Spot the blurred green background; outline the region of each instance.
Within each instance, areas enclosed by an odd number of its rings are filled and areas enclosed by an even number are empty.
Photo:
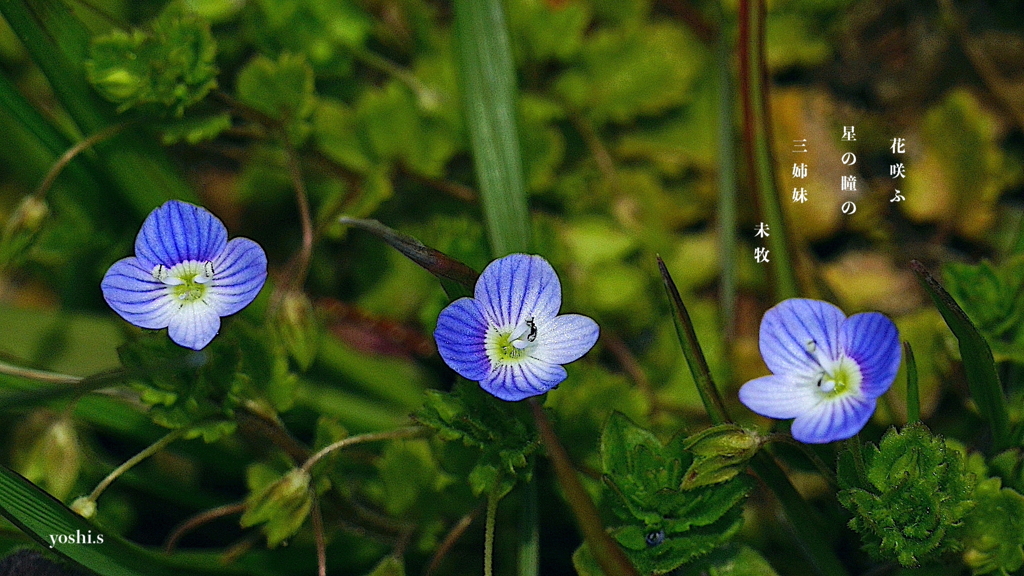
[[[200,203],[224,220],[230,234],[260,241],[269,256],[271,280],[255,305],[239,316],[267,361],[258,398],[299,442],[312,446],[325,419],[351,434],[405,426],[429,389],[448,390],[455,377],[436,356],[431,331],[448,298],[433,277],[372,236],[336,224],[339,215],[376,219],[480,270],[491,260],[460,101],[450,2],[420,0],[249,0],[115,1],[3,0],[0,35],[0,220],[6,221],[0,248],[0,352],[19,365],[84,376],[119,366],[117,347],[140,334],[104,305],[98,282],[112,262],[131,254],[135,232],[148,212],[170,197]],[[744,161],[736,3],[677,0],[506,0],[519,92],[518,125],[535,251],[553,263],[563,284],[563,310],[593,316],[603,328],[599,345],[546,400],[569,454],[583,470],[597,471],[599,430],[613,409],[665,436],[709,423],[676,340],[654,256],[660,254],[675,277],[728,407],[746,426],[768,425],[737,403],[741,383],[767,373],[756,347],[760,314],[777,301],[772,263],[755,263],[756,227],[767,219],[753,167]],[[834,301],[849,314],[876,309],[892,317],[917,354],[924,417],[933,427],[971,444],[977,427],[952,337],[907,266],[912,257],[945,274],[948,287],[989,339],[1010,385],[1011,414],[1019,412],[1024,270],[1024,26],[1017,1],[776,0],[766,6],[765,70],[774,180],[787,224],[785,230],[801,295]],[[363,574],[397,546],[414,573],[426,567],[448,529],[480,504],[465,484],[464,448],[418,439],[358,450],[336,459],[343,503],[328,516],[332,574]],[[6,406],[0,422],[0,459],[67,503],[89,490],[113,467],[163,434],[134,392],[123,390],[76,399]],[[180,441],[120,479],[102,499],[99,518],[109,531],[145,545],[159,546],[179,522],[207,508],[241,500],[253,465],[280,466],[283,457],[241,421],[237,432],[210,442]],[[182,546],[237,553],[268,574],[315,569],[309,525],[288,547],[267,551],[231,517],[199,529]],[[552,506],[541,505],[544,573],[567,573],[579,538],[543,463],[535,471]],[[303,240],[294,187],[297,168],[308,194],[315,241],[304,284],[295,285],[294,260]],[[779,543],[770,507],[755,495],[742,537],[765,552]],[[907,421],[903,371],[864,434],[877,438],[886,425]],[[482,530],[475,524],[440,564],[439,574],[476,569]],[[825,490],[820,477],[795,471],[795,483],[811,498]],[[88,143],[47,186],[43,181],[65,152],[83,140]],[[20,530],[0,528],[0,548],[24,544]],[[780,552],[766,555],[782,574],[795,560]],[[511,562],[512,542],[499,534],[499,562]],[[26,390],[25,380],[4,375],[3,390]],[[807,163],[807,179],[792,177],[794,162]],[[841,176],[856,176],[856,191],[841,190]],[[904,162],[906,179],[893,179],[889,166]],[[791,189],[805,187],[808,202],[793,202]],[[906,139],[906,153],[889,150],[895,137]],[[856,141],[842,141],[845,126],[855,126]],[[853,167],[841,163],[844,152],[857,154]],[[793,153],[794,141],[804,139],[807,153]],[[855,214],[841,212],[844,201],[856,202]],[[514,508],[498,521],[515,526]]]

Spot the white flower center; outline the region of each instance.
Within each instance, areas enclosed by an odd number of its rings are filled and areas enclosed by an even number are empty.
[[[163,265],[159,264],[152,269],[151,273],[154,278],[167,286],[171,295],[183,305],[189,303],[203,299],[210,283],[214,277],[213,263],[209,261],[188,260],[169,268]]]
[[[818,376],[815,383],[820,394],[830,398],[853,393],[859,393],[863,376],[857,363],[843,354],[838,360],[822,364],[823,370]]]
[[[485,348],[490,359],[495,363],[508,364],[517,362],[528,356],[528,352],[535,344],[538,333],[538,328],[533,317],[529,317],[509,331],[491,327],[485,336]]]

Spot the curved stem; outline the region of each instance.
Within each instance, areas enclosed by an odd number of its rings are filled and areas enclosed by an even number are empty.
[[[762,438],[762,444],[766,444],[776,442],[784,443],[798,448],[818,470],[826,479],[833,489],[838,488],[838,483],[835,472],[819,457],[814,452],[809,446],[796,440],[789,433],[773,433]]]
[[[175,528],[167,538],[164,547],[164,552],[168,554],[173,552],[178,542],[189,532],[216,519],[235,514],[242,514],[245,510],[245,503],[235,503],[213,508],[200,513],[188,519]]]
[[[129,126],[133,122],[121,122],[107,127],[89,136],[71,147],[55,162],[37,188],[32,193],[31,197],[37,200],[41,200],[61,172],[76,156],[95,145],[113,137]]]
[[[186,428],[181,428],[172,431],[120,465],[101,481],[89,495],[88,500],[95,502],[110,484],[127,471],[146,458],[161,450],[174,441],[181,437],[188,429]]]
[[[345,438],[329,445],[319,451],[309,458],[301,467],[302,470],[308,473],[316,463],[332,452],[357,444],[392,439],[421,437],[429,435],[431,431],[426,428],[418,426],[413,426],[390,431],[375,433],[369,433]]]

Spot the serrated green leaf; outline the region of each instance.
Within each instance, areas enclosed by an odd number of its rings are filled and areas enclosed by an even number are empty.
[[[840,503],[854,514],[849,526],[860,533],[865,549],[874,557],[897,561],[904,566],[914,566],[939,559],[943,553],[962,550],[961,536],[965,518],[975,504],[971,497],[975,482],[974,475],[966,471],[962,454],[957,450],[950,448],[941,437],[935,437],[922,423],[911,423],[899,431],[892,427],[884,436],[878,447],[868,445],[862,449],[863,473],[856,454],[844,454],[839,461],[839,480],[844,489],[837,495]]]
[[[991,478],[978,484],[974,494],[978,505],[967,518],[964,532],[965,548],[963,556],[965,564],[972,569],[972,574],[985,574],[996,572],[1003,574],[1015,572],[1024,566],[1024,496],[1009,488],[1001,488],[1001,479]]]
[[[529,478],[531,473],[529,457],[539,448],[539,439],[529,417],[529,408],[523,403],[501,402],[483,391],[477,383],[460,379],[450,393],[430,391],[423,406],[414,416],[418,422],[435,430],[446,440],[461,440],[465,445],[479,449],[480,455],[469,476],[469,482],[475,494],[490,493],[496,490],[502,496],[511,489],[518,478]]]
[[[309,132],[310,128],[307,122],[315,107],[314,78],[312,69],[304,56],[283,53],[275,61],[261,55],[250,61],[239,71],[236,81],[236,89],[239,100],[274,119],[280,121],[290,134],[292,144],[298,146]]]
[[[990,344],[996,361],[1010,360],[1024,363],[1024,292],[1024,255],[1019,255],[997,265],[985,261],[977,265],[948,263],[943,266],[943,275],[950,294],[961,306]]]
[[[216,85],[217,68],[215,64],[216,47],[207,23],[196,16],[172,4],[151,25],[149,29],[137,29],[127,32],[119,30],[94,38],[90,48],[90,57],[85,66],[89,81],[105,98],[118,105],[118,111],[149,105],[162,106],[179,118],[187,107],[203,99]]]
[[[691,441],[678,435],[664,446],[653,434],[633,423],[619,413],[613,411],[604,428],[601,445],[602,467],[612,498],[611,507],[621,523],[610,533],[625,549],[630,560],[642,574],[665,574],[727,542],[739,529],[742,523],[742,503],[751,488],[750,478],[736,477],[713,486],[705,485],[682,490],[683,471],[693,462],[693,454],[686,450],[687,446],[700,445],[701,435]],[[714,437],[714,431],[702,438]]]

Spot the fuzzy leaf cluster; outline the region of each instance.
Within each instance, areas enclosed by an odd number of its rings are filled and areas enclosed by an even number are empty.
[[[997,265],[987,262],[974,265],[955,263],[947,263],[943,269],[949,292],[963,308],[990,344],[997,360],[1011,360],[1024,363],[1024,291],[1024,256],[1017,256]]]
[[[742,503],[751,487],[749,478],[735,475],[726,481],[699,485],[689,489],[684,486],[688,471],[695,461],[694,455],[686,449],[688,441],[679,434],[665,446],[650,432],[636,425],[617,411],[609,419],[602,434],[601,443],[602,468],[612,510],[620,523],[612,529],[612,534],[642,574],[665,574],[692,560],[707,554],[728,541],[739,529],[742,523]]]
[[[104,98],[118,105],[118,111],[149,105],[165,108],[180,117],[187,107],[203,99],[209,91],[216,87],[217,68],[215,64],[216,46],[207,22],[194,15],[172,5],[153,21],[147,29],[138,28],[128,32],[118,30],[94,38],[90,47],[90,55],[85,64],[89,81]]]
[[[425,404],[414,416],[418,422],[437,431],[439,439],[449,441],[460,440],[463,444],[480,451],[468,478],[473,492],[478,495],[496,490],[502,496],[512,489],[518,476],[525,474],[528,479],[530,470],[528,457],[539,447],[539,439],[526,403],[500,402],[484,392],[477,384],[460,380],[450,393],[428,390]]]
[[[864,547],[875,558],[899,561],[901,565],[909,567],[939,559],[942,554],[962,550],[961,538],[966,517],[976,503],[971,498],[975,482],[974,475],[966,471],[963,456],[921,423],[913,423],[898,431],[893,427],[883,437],[878,447],[871,445],[864,446],[859,457],[851,451],[841,453],[838,465],[838,475],[842,490],[838,496],[840,502],[854,514],[849,527],[861,534]]]

